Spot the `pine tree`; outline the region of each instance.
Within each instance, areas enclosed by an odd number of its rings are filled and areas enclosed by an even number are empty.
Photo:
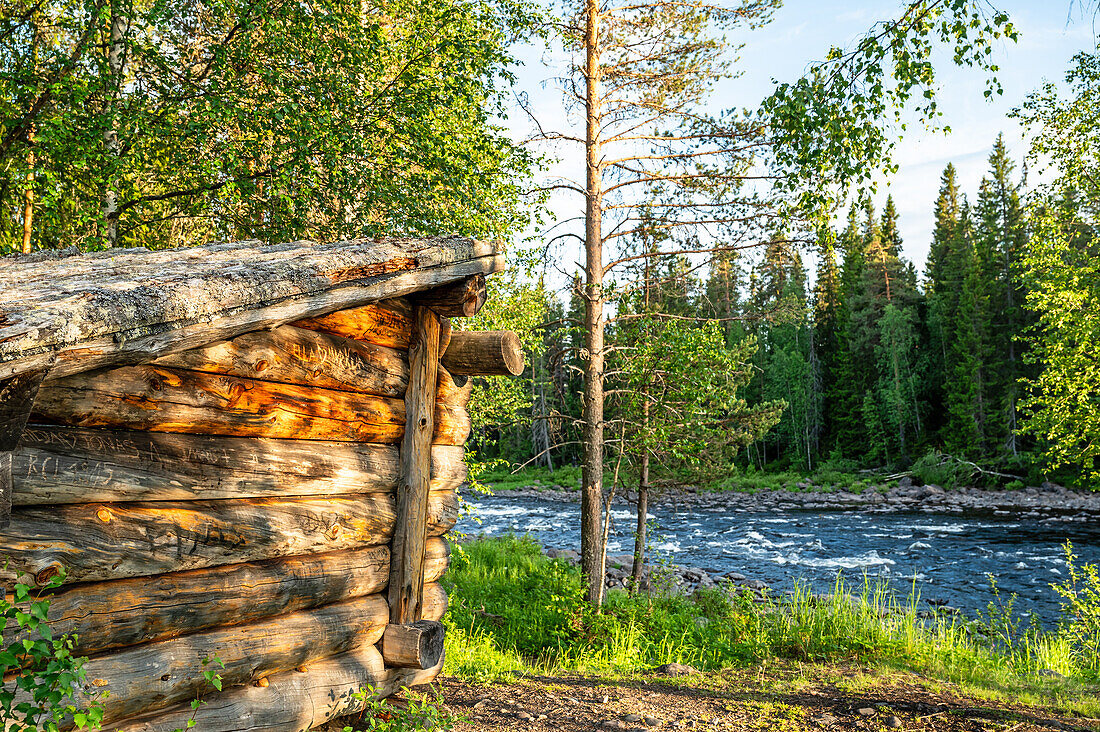
[[[922,371],[926,374],[921,400],[930,405],[926,428],[930,433],[941,436],[947,417],[943,408],[945,396],[944,384],[947,378],[948,347],[953,336],[954,315],[957,307],[959,281],[949,273],[952,248],[957,244],[957,231],[959,227],[960,199],[955,167],[949,163],[944,170],[935,209],[936,221],[925,270],[927,310],[926,323],[927,331],[926,342],[922,348],[924,355]]]

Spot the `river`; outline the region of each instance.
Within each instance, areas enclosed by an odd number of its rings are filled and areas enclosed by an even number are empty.
[[[680,507],[658,504],[649,515],[654,525],[650,552],[670,563],[703,569],[716,578],[730,571],[763,581],[779,592],[790,589],[796,581],[806,583],[816,592],[829,593],[840,571],[847,580],[862,583],[863,574],[888,581],[902,595],[916,588],[923,600],[959,608],[971,616],[994,599],[990,578],[994,578],[1004,599],[1016,592],[1016,608],[1023,616],[1033,612],[1049,626],[1059,616],[1059,597],[1049,586],[1069,578],[1061,544],[1071,540],[1082,562],[1100,563],[1100,521],[1072,522],[998,515],[988,512],[934,514],[918,511],[874,512],[855,510],[773,510],[756,512],[726,507]],[[506,495],[471,499],[480,525],[470,517],[462,518],[456,530],[473,535],[529,534],[546,548],[579,549],[578,504],[526,496]],[[631,506],[615,507],[608,554],[632,552],[634,517]]]

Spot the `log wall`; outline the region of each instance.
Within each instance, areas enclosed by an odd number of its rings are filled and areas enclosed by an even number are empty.
[[[470,433],[468,378],[451,376],[444,365],[452,329],[445,315],[470,315],[484,302],[484,278],[425,295],[424,305],[399,298],[241,335],[151,361],[49,380],[39,389],[28,426],[11,458],[11,525],[0,529],[1,579],[45,585],[61,576],[48,613],[53,632],[75,634],[77,655],[89,655],[87,695],[102,697],[108,729],[169,730],[186,727],[193,698],[204,697],[195,721],[202,730],[302,730],[363,706],[357,690],[371,685],[379,695],[434,678],[440,669],[387,668],[376,646],[389,622],[437,621],[446,610],[447,596],[439,584],[450,554],[444,535],[458,519],[457,490],[467,478],[461,448]],[[202,659],[216,657],[222,661],[223,693],[214,692],[204,681]],[[416,323],[437,322],[427,346]],[[406,409],[422,436],[406,435]],[[4,644],[20,637],[9,628]]]

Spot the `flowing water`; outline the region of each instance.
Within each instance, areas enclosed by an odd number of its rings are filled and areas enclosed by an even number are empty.
[[[887,580],[903,595],[915,586],[922,599],[963,609],[969,616],[994,599],[989,578],[995,579],[1003,599],[1016,592],[1018,612],[1035,613],[1047,624],[1058,619],[1059,598],[1049,585],[1069,578],[1061,544],[1071,540],[1080,562],[1100,563],[1100,521],[1066,521],[994,515],[990,513],[937,514],[909,511],[878,513],[858,511],[779,511],[755,512],[719,507],[656,506],[651,512],[651,553],[680,566],[701,568],[716,577],[732,571],[764,581],[778,591],[790,589],[796,580],[806,583],[816,592],[830,592],[839,570],[849,582],[861,583],[864,575]],[[467,516],[456,529],[472,535],[529,534],[546,548],[579,549],[579,504],[537,498],[500,496],[473,499],[480,525]],[[634,516],[630,506],[615,507],[608,554],[624,554],[632,552]]]

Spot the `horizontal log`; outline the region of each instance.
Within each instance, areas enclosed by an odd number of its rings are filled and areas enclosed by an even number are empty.
[[[6,294],[0,308],[0,379],[55,363],[49,378],[59,378],[91,369],[142,362],[244,333],[436,287],[476,273],[493,273],[504,268],[504,258],[496,244],[453,239],[375,239],[319,244],[301,242],[267,245],[257,242],[210,245],[181,250],[114,249],[98,257],[93,254],[6,262],[0,273],[0,290]]]
[[[49,625],[55,636],[69,634],[77,636],[73,655],[90,655],[116,648],[172,638],[212,628],[255,622],[269,617],[381,592],[388,581],[389,549],[386,545],[368,548],[240,564],[147,577],[83,584],[65,588],[49,597]],[[425,581],[435,581],[445,573],[449,560],[449,546],[443,537],[433,537],[427,541],[425,556]],[[3,642],[5,647],[23,637],[14,626],[4,631]]]
[[[441,360],[443,366],[453,375],[496,375],[517,376],[522,374],[524,367],[524,359],[521,342],[515,333],[508,331],[454,331],[448,347]]]
[[[477,314],[485,303],[487,298],[486,279],[483,274],[477,274],[455,282],[416,294],[411,298],[417,303],[427,306],[439,315],[447,317],[471,317]]]
[[[405,419],[404,401],[399,399],[154,366],[136,366],[79,375],[43,386],[38,395],[33,412],[47,421],[78,427],[101,427],[161,432],[397,444],[403,436]],[[437,419],[440,444],[462,444],[469,429],[463,410],[441,408]]]
[[[441,367],[438,371],[437,392],[437,402],[447,403],[465,408],[469,401],[474,383],[467,376],[454,376]]]
[[[440,622],[431,620],[420,620],[409,623],[399,624],[388,624],[383,633],[381,645],[382,655],[387,666],[403,668],[424,669],[432,668],[442,660],[444,640],[444,628]]]
[[[408,384],[408,360],[404,351],[287,325],[271,330],[254,331],[232,339],[157,359],[153,364],[167,367],[250,378],[280,383],[304,385],[393,397],[402,397]]]
[[[108,723],[189,700],[211,689],[203,674],[202,659],[219,659],[222,665],[211,668],[220,674],[224,686],[244,684],[376,643],[381,637],[387,624],[388,608],[383,596],[377,594],[267,619],[257,623],[216,629],[179,638],[135,646],[89,659],[84,665],[89,690],[110,693],[103,699],[104,721]]]
[[[396,298],[373,303],[360,307],[337,311],[321,317],[305,319],[292,324],[297,327],[331,334],[404,351],[408,350],[412,329],[412,307],[407,299]]]
[[[422,612],[423,619],[430,620],[440,620],[445,614],[448,608],[448,596],[440,583],[436,582],[433,582],[424,584]]]
[[[121,431],[53,426],[33,426],[27,429],[13,460],[14,504],[18,506],[74,503],[312,496],[395,491],[399,480],[398,449],[397,445]],[[437,445],[432,448],[432,490],[456,490],[467,478],[461,446]]]
[[[105,727],[108,732],[171,732],[188,728],[188,721],[194,718],[194,728],[203,732],[303,732],[338,717],[363,711],[369,699],[390,696],[401,688],[429,683],[442,671],[443,661],[434,668],[422,671],[407,669],[386,669],[380,653],[374,646],[367,646],[309,666],[304,672],[292,671],[270,676],[266,686],[235,687],[206,697],[196,711],[185,705]],[[370,689],[374,694],[362,694],[363,689]]]
[[[44,585],[63,572],[65,583],[104,581],[282,557],[366,547],[389,542],[396,520],[392,494],[368,494],[359,496],[321,498],[66,505],[15,509],[16,530],[0,530],[0,560],[8,561],[0,576],[4,581],[20,577]],[[430,494],[429,507],[430,535],[442,535],[457,522],[458,502],[454,492],[441,491]]]

